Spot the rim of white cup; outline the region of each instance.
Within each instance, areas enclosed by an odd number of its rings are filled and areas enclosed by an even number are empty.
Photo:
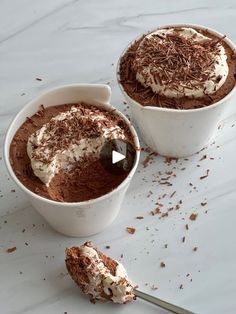
[[[125,115],[116,108],[109,103],[109,108],[114,109],[114,112],[124,119],[125,122],[129,128],[133,137],[135,146],[135,160],[132,168],[125,179],[113,190],[99,197],[92,199],[84,201],[78,202],[61,202],[45,198],[35,193],[26,187],[18,178],[15,174],[10,163],[10,158],[8,158],[9,150],[10,146],[9,135],[11,129],[14,125],[15,122],[21,114],[23,110],[24,110],[26,106],[30,106],[31,102],[36,100],[41,97],[46,93],[58,90],[62,88],[77,86],[87,85],[100,86],[106,84],[87,84],[80,83],[76,84],[71,84],[61,85],[51,89],[49,89],[42,93],[25,104],[23,107],[12,120],[8,128],[5,136],[4,145],[4,160],[11,177],[14,181],[26,194],[30,194],[33,197],[43,202],[55,205],[69,207],[74,207],[77,205],[88,205],[96,203],[101,201],[109,197],[113,194],[120,190],[125,184],[126,186],[127,181],[131,179],[135,172],[139,162],[140,152],[140,145],[138,136],[135,129],[132,124]],[[36,109],[35,113],[38,111]],[[103,105],[107,104],[100,104]]]
[[[230,92],[224,97],[218,101],[208,106],[198,108],[190,109],[180,109],[168,108],[152,106],[144,106],[128,95],[125,90],[123,86],[120,82],[120,76],[119,72],[120,66],[120,61],[123,55],[125,54],[129,47],[133,45],[135,41],[139,40],[142,36],[153,32],[158,29],[173,27],[188,27],[197,28],[208,31],[214,35],[218,37],[223,37],[223,34],[209,27],[201,25],[196,24],[182,23],[178,23],[176,24],[172,24],[162,25],[152,30],[139,35],[128,44],[121,54],[118,61],[116,69],[116,73],[118,84],[123,94],[131,101],[136,105],[144,110],[152,110],[173,113],[177,114],[184,113],[190,113],[203,111],[210,110],[226,101],[235,93],[236,89],[236,84]],[[224,40],[236,54],[236,46],[227,36]]]

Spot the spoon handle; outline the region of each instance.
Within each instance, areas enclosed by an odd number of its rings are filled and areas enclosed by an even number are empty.
[[[135,295],[140,298],[146,301],[154,304],[157,305],[162,308],[168,310],[173,313],[180,314],[194,314],[194,313],[188,310],[184,309],[180,307],[167,302],[155,297],[140,291],[135,289],[134,292]]]

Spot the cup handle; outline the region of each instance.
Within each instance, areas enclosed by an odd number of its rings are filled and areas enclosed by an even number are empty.
[[[88,85],[88,93],[89,93],[91,98],[95,100],[99,103],[107,104],[108,105],[110,104],[111,94],[111,90],[110,86],[109,86],[105,84],[93,84],[92,87]]]

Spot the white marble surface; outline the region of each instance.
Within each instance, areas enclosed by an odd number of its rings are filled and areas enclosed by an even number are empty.
[[[122,260],[132,279],[138,283],[141,289],[166,300],[188,308],[197,313],[223,313],[232,314],[236,313],[236,275],[235,271],[236,257],[236,178],[235,165],[236,143],[236,128],[231,127],[236,118],[232,115],[219,130],[216,143],[200,154],[192,157],[187,161],[181,160],[175,165],[167,166],[160,157],[156,157],[152,165],[144,169],[141,163],[128,192],[119,216],[112,226],[102,233],[89,238],[102,250],[107,245],[112,246],[107,252],[118,260],[123,253]],[[115,65],[122,50],[137,35],[161,24],[181,22],[204,24],[226,34],[236,43],[236,5],[234,0],[194,1],[154,0],[150,1],[92,0],[44,0],[40,1],[24,0],[0,0],[0,123],[1,157],[3,139],[9,122],[25,103],[42,91],[60,84],[76,82],[110,82],[113,92],[112,103],[126,113],[121,94],[115,80]],[[64,249],[68,246],[81,244],[85,239],[67,238],[53,231],[29,205],[24,195],[15,186],[9,177],[1,159],[0,169],[0,312],[4,314],[13,313],[69,313],[164,313],[164,311],[138,300],[132,304],[121,306],[109,304],[90,304],[66,274],[64,262]],[[176,189],[176,194],[171,200],[175,203],[182,198],[183,204],[180,211],[173,211],[167,218],[159,220],[157,216],[152,217],[149,213],[155,206],[158,196],[164,193],[171,194]],[[171,170],[175,166],[176,177],[171,179],[173,186],[167,187],[152,181],[159,171]],[[132,236],[125,231],[127,226],[136,227],[136,233]],[[188,217],[195,210],[199,215],[194,223]],[[204,180],[198,179],[210,168],[209,177]],[[14,253],[7,254],[6,249],[14,246],[18,247]],[[207,159],[198,163],[203,154],[207,154]],[[160,268],[160,261],[166,262],[166,268]],[[168,197],[163,201],[167,209],[169,201]],[[206,199],[208,204],[204,207],[199,204]],[[135,216],[144,216],[144,220],[136,220]],[[190,181],[196,186],[196,191],[189,185]],[[189,231],[185,230],[185,223],[189,223]],[[151,289],[152,285],[158,286],[158,290]],[[150,189],[154,194],[147,198]],[[193,252],[195,245],[199,250]],[[183,235],[187,239],[182,243]],[[184,289],[178,289],[182,283]],[[43,81],[36,81],[37,76]]]

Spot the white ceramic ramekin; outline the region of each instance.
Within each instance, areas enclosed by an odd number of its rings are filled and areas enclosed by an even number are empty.
[[[230,114],[235,106],[234,99],[236,87],[225,97],[218,102],[212,105],[198,109],[182,110],[155,107],[151,106],[143,106],[130,97],[125,91],[123,87],[120,83],[119,71],[120,63],[120,59],[117,68],[117,77],[120,88],[131,108],[133,117],[140,130],[142,137],[145,142],[151,149],[164,156],[175,157],[185,157],[193,154],[199,151],[214,139],[218,126],[225,117],[226,113]],[[175,24],[162,26],[157,28],[174,27],[192,27],[206,30],[217,36],[222,37],[223,35],[210,28],[198,25],[188,24]],[[227,37],[224,41],[236,52],[236,47]],[[121,58],[132,44],[142,36],[142,34],[128,45],[121,56]]]
[[[113,107],[110,104],[111,91],[109,86],[96,84],[75,84],[73,85],[67,85],[55,88],[34,99],[26,105],[17,115],[12,122],[7,132],[4,145],[4,156],[7,168],[11,176],[16,183],[26,194],[29,200],[33,206],[55,230],[69,236],[88,236],[100,232],[112,222],[116,217],[120,209],[123,198],[137,167],[140,153],[139,148],[139,141],[135,130],[127,118]],[[68,103],[76,103],[80,101],[86,102],[110,110],[113,108],[119,116],[125,120],[131,131],[137,148],[134,166],[125,180],[114,190],[98,198],[83,202],[69,203],[64,203],[58,202],[44,198],[32,192],[23,185],[16,176],[11,166],[9,159],[9,148],[12,140],[15,134],[18,129],[26,119],[26,117],[31,116],[38,111],[40,105],[42,104],[46,107]]]

